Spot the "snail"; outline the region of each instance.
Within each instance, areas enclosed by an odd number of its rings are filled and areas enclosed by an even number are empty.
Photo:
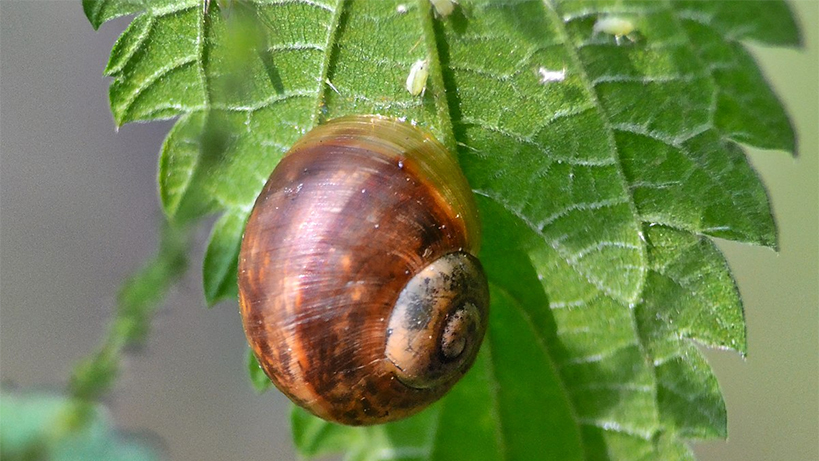
[[[351,425],[379,424],[413,415],[444,395],[464,375],[476,357],[488,323],[489,288],[477,255],[480,237],[477,212],[472,193],[454,157],[429,134],[407,123],[379,116],[347,116],[319,125],[294,144],[277,166],[256,201],[246,225],[239,257],[240,312],[248,341],[261,366],[275,385],[295,403],[325,420]]]

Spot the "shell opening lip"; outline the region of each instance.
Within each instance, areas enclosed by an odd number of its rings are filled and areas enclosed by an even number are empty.
[[[452,252],[439,258],[417,273],[407,284],[398,297],[389,321],[385,350],[386,358],[394,367],[395,378],[407,387],[421,390],[444,386],[448,388],[464,374],[474,361],[485,332],[488,313],[488,286],[481,265],[473,255],[462,252]]]

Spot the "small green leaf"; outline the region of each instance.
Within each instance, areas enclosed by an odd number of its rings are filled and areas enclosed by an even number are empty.
[[[383,459],[421,460],[430,459],[430,445],[433,434],[428,428],[436,426],[437,407],[431,408],[413,418],[385,425],[356,428],[334,424],[314,417],[301,408],[293,407],[291,417],[294,439],[302,455],[308,457],[312,457],[345,451],[345,461],[373,461]]]
[[[196,170],[202,148],[202,132],[205,126],[206,112],[193,112],[180,118],[169,133],[163,145],[160,158],[158,178],[160,198],[165,212],[168,216],[175,216]]]
[[[92,409],[90,420],[82,429],[69,432],[62,431],[66,408],[70,406],[71,400],[61,396],[50,394],[22,394],[4,389],[0,392],[0,412],[3,416],[0,422],[0,456],[5,460],[35,460],[46,459],[54,461],[88,460],[125,461],[146,461],[159,459],[158,449],[146,440],[142,440],[122,433],[112,428],[109,416],[103,407],[97,406]]]
[[[242,214],[225,213],[214,225],[207,248],[203,265],[203,278],[205,298],[209,306],[223,299],[236,299],[238,295],[236,280],[241,237],[245,225],[246,215]]]
[[[136,13],[144,8],[144,2],[136,0],[82,0],[83,10],[93,27],[97,29],[102,23],[118,17]]]
[[[292,406],[290,421],[294,442],[303,456],[308,457],[315,457],[345,451],[348,451],[348,460],[354,451],[352,440],[360,436],[360,429],[336,425],[312,416],[300,407]]]
[[[269,389],[272,385],[272,383],[259,364],[259,363],[252,350],[248,348],[247,359],[246,359],[248,374],[253,388],[259,393],[263,393]]]

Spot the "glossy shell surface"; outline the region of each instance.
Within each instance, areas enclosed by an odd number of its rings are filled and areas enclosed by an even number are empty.
[[[442,396],[471,367],[485,332],[488,313],[488,287],[480,264],[475,257],[480,239],[477,214],[471,191],[454,158],[430,135],[409,124],[375,116],[338,118],[314,129],[293,146],[274,171],[257,200],[246,227],[239,262],[240,308],[247,338],[262,367],[274,384],[297,404],[328,420],[354,425],[375,424],[410,416]]]

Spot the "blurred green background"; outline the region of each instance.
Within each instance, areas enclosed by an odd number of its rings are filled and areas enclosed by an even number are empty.
[[[153,252],[161,219],[155,184],[157,153],[171,122],[128,125],[116,132],[107,103],[108,80],[101,76],[111,47],[129,19],[114,20],[94,32],[82,13],[80,1],[0,1],[0,378],[5,386],[60,391],[74,363],[94,348],[104,333],[120,282]],[[768,188],[780,231],[780,252],[720,241],[743,295],[748,325],[749,355],[745,360],[730,352],[707,351],[724,392],[729,412],[729,440],[696,445],[696,452],[702,460],[819,460],[819,125],[819,2],[814,0],[792,2],[807,44],[803,50],[751,48],[793,119],[800,144],[796,160],[781,152],[750,151],[750,158]],[[130,355],[117,390],[107,399],[114,419],[121,428],[142,435],[176,460],[257,459],[294,459],[288,431],[288,401],[275,391],[257,397],[247,382],[244,360],[246,345],[235,303],[223,303],[211,310],[205,309],[198,269],[208,231],[202,228],[190,274],[173,292],[157,317],[147,347]]]

